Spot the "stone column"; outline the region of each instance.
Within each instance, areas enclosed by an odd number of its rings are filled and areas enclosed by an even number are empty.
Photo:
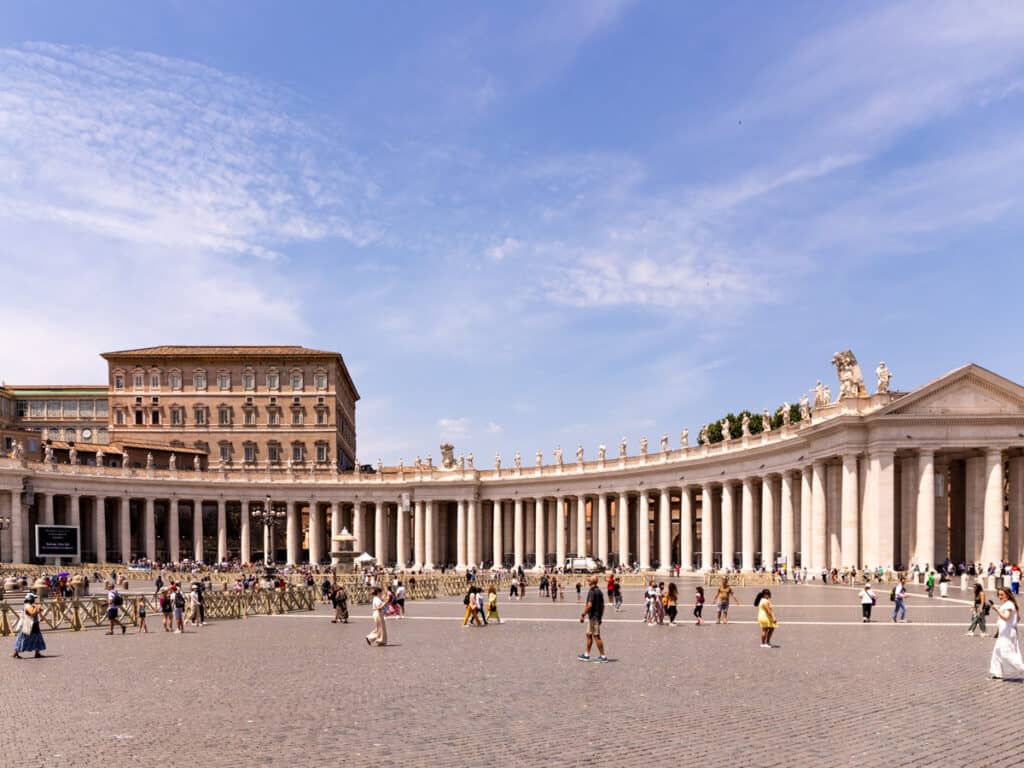
[[[144,518],[145,544],[146,556],[149,561],[156,561],[156,530],[155,507],[155,499],[151,496],[145,497]]]
[[[218,498],[217,521],[217,563],[224,563],[227,559],[227,530],[226,507],[226,501],[222,497]]]
[[[518,568],[524,564],[525,554],[525,532],[523,506],[522,499],[518,497],[514,500],[513,509],[514,518],[513,523],[514,567]]]
[[[40,520],[41,524],[46,525],[52,525],[54,521],[54,494],[47,492],[44,496],[44,500],[43,507],[41,511]]]
[[[456,568],[459,570],[465,570],[467,566],[467,532],[466,503],[464,499],[457,499],[456,540]]]
[[[597,523],[596,527],[597,549],[597,557],[603,565],[607,565],[609,552],[609,524],[607,495],[602,491],[597,498]]]
[[[79,528],[79,555],[71,558],[71,562],[75,564],[81,563],[81,551],[84,540],[81,529],[80,494],[74,493],[69,496],[69,503],[68,524],[75,527]]]
[[[362,510],[362,502],[358,501],[353,501],[352,524],[352,533],[354,538],[353,545],[354,549],[358,556],[364,552],[366,543],[365,539]]]
[[[248,499],[241,501],[240,518],[240,550],[239,557],[242,564],[251,562],[251,531],[250,508],[250,501]]]
[[[22,503],[22,498],[20,490],[11,490],[11,500],[10,510],[11,522],[11,546],[12,562],[16,564],[26,563],[25,546],[26,515]]]
[[[725,481],[722,485],[721,507],[722,549],[722,567],[730,569],[735,566],[735,537],[734,533],[733,490],[729,482]]]
[[[377,501],[375,504],[375,538],[374,543],[375,551],[374,555],[379,566],[383,566],[387,564],[388,555],[387,538],[385,530],[385,510],[383,501]]]
[[[288,563],[294,566],[300,564],[301,552],[301,530],[300,507],[301,502],[297,501],[288,501],[287,506],[286,529],[286,546]]]
[[[131,536],[130,513],[130,497],[121,497],[120,502],[119,525],[119,545],[123,564],[127,565],[131,559]]]
[[[415,500],[414,506],[414,570],[421,570],[426,562],[425,535],[424,502],[421,500]]]
[[[555,519],[556,549],[556,567],[563,567],[566,559],[566,526],[564,497],[558,496],[556,499]]]
[[[800,539],[801,567],[810,569],[812,558],[811,528],[812,522],[813,470],[809,464],[801,468],[800,513]]]
[[[1009,459],[1009,528],[1010,532],[1009,551],[1008,561],[1019,563],[1024,562],[1024,457],[1017,456]]]
[[[395,565],[396,569],[405,569],[408,564],[409,548],[408,546],[407,533],[409,518],[408,511],[403,505],[403,498],[400,496],[396,505],[396,560]]]
[[[869,481],[868,485],[874,499],[874,516],[871,522],[874,530],[873,543],[874,560],[867,563],[870,567],[893,567],[895,509],[894,504],[894,451],[881,450],[872,453],[869,459]]]
[[[625,566],[629,566],[629,537],[628,524],[629,520],[628,507],[629,509],[628,496],[626,493],[619,493],[616,512],[616,530],[618,542],[618,552],[617,552],[619,564]]]
[[[425,502],[424,526],[425,530],[424,541],[424,569],[433,569],[435,565],[436,551],[436,524],[434,508],[434,503],[431,499]]]
[[[180,561],[180,523],[178,518],[179,508],[179,503],[177,497],[171,497],[168,502],[168,511],[166,531],[167,531],[168,549],[168,558],[171,563]]]
[[[713,548],[715,531],[713,509],[713,487],[709,484],[703,484],[701,492],[702,496],[701,523],[701,570],[706,572],[712,570],[714,557],[714,552]]]
[[[765,475],[762,479],[761,526],[761,567],[769,572],[774,570],[775,536],[775,504],[774,481],[772,475]]]
[[[330,524],[331,538],[330,545],[331,561],[332,565],[338,565],[341,559],[340,555],[341,551],[341,542],[335,540],[335,537],[339,535],[343,527],[340,504],[337,500],[330,503]]]
[[[794,473],[790,471],[782,472],[781,486],[780,537],[781,558],[791,573],[795,566],[794,523],[795,513],[794,505],[795,481]]]
[[[665,574],[669,573],[672,569],[671,532],[671,499],[669,489],[663,488],[660,493],[658,521],[658,538],[659,572]]]
[[[107,559],[105,497],[97,496],[94,501],[93,522],[93,539],[98,563],[105,563]],[[14,502],[20,506],[20,494],[12,494]],[[16,535],[12,540],[16,548],[20,540]],[[18,562],[17,555],[17,550],[15,550],[15,562]],[[14,532],[14,526],[12,522],[12,535]],[[15,519],[13,513],[11,519]]]
[[[203,562],[204,551],[203,553],[203,503],[201,499],[195,499],[193,502],[193,539],[194,547],[193,560]]]
[[[913,561],[922,568],[935,564],[935,459],[933,450],[923,449],[919,451],[917,500],[916,505],[916,550],[912,555]],[[907,514],[907,510],[903,509],[903,514]]]
[[[492,546],[492,567],[497,568],[501,567],[503,554],[503,513],[501,500],[494,500],[493,505]]]
[[[984,510],[981,551],[981,566],[986,569],[991,563],[998,563],[1003,557],[1003,476],[1002,453],[999,448],[990,448],[985,451],[985,475]]]
[[[641,571],[647,571],[651,569],[650,558],[650,512],[648,490],[644,489],[641,493],[639,501],[639,521],[640,525],[638,536],[639,559]]]
[[[693,514],[691,489],[683,485],[680,494],[680,529],[679,562],[680,568],[684,571],[693,571]]]
[[[823,461],[815,461],[812,468],[813,475],[812,486],[811,513],[811,568],[817,571],[826,567],[827,563],[826,512],[826,482],[827,464]]]
[[[318,502],[311,499],[308,503],[308,560],[309,564],[318,564],[322,556],[322,527]]]
[[[535,570],[543,570],[546,551],[545,533],[544,500],[542,497],[535,499],[535,523],[534,527],[535,539]]]
[[[480,532],[479,507],[476,499],[469,499],[468,502],[466,528],[466,537],[467,541],[466,552],[467,567],[478,567],[480,560]]]
[[[754,504],[754,495],[753,478],[749,477],[743,479],[742,484],[741,519],[741,567],[743,571],[753,571],[755,557]]]
[[[860,561],[860,556],[858,544],[860,527],[858,498],[859,494],[858,459],[855,454],[845,454],[842,458],[841,505],[841,545],[843,566],[856,566]]]

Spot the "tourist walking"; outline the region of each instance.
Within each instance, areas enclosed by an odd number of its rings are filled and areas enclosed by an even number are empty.
[[[404,619],[405,617],[406,588],[399,579],[395,591],[395,601],[398,611],[398,619]]]
[[[335,612],[331,623],[348,623],[349,614],[348,609],[348,597],[346,587],[342,584],[336,587],[332,592],[331,597],[331,602]]]
[[[621,611],[622,605],[622,588],[620,579],[615,579],[614,586],[614,595],[613,600],[616,612]]]
[[[123,635],[126,631],[126,627],[118,618],[120,608],[123,604],[123,598],[109,581],[106,585],[108,589],[107,600],[107,618],[109,622],[110,630],[105,634],[113,636],[115,624],[120,626]]]
[[[576,601],[577,603],[581,602],[582,596],[582,583],[578,580],[575,585],[576,597]]]
[[[184,613],[186,605],[186,601],[179,584],[172,584],[173,615],[175,627],[174,634],[184,634]]]
[[[877,599],[874,591],[872,590],[870,582],[866,582],[859,595],[862,611],[862,622],[866,623],[871,621],[871,617],[872,609]]]
[[[589,589],[584,610],[581,614],[580,623],[586,623],[585,636],[585,651],[576,657],[581,661],[591,661],[590,653],[592,645],[596,641],[599,656],[595,661],[602,663],[608,662],[600,632],[604,607],[604,597],[598,585],[598,578],[595,574],[589,577]]]
[[[738,599],[728,581],[728,577],[723,577],[717,590],[715,600],[717,607],[717,613],[716,624],[728,624],[728,614],[730,602],[734,601],[738,603]]]
[[[699,627],[702,623],[702,613],[705,601],[705,595],[703,586],[696,586],[693,614]]]
[[[21,659],[20,653],[33,652],[35,658],[42,658],[42,652],[46,647],[40,627],[39,616],[42,610],[41,606],[36,605],[37,596],[30,592],[24,598],[24,612],[17,629],[14,649],[12,657],[16,659]]]
[[[1000,605],[993,607],[997,615],[997,635],[990,662],[990,676],[995,679],[1024,679],[1024,661],[1021,656],[1018,633],[1019,607],[1015,597],[1009,588],[998,588],[997,595]]]
[[[497,600],[497,591],[495,585],[491,584],[488,589],[486,612],[486,618],[489,620],[494,620],[499,624],[503,623],[498,613]]]
[[[986,597],[981,583],[975,583],[971,622],[967,634],[969,636],[975,636],[975,629],[980,630],[981,636],[987,635],[986,622],[986,618],[990,609],[986,601]]]
[[[173,629],[172,613],[173,607],[171,596],[167,587],[163,587],[159,594],[158,603],[161,613],[163,629],[167,632],[171,632]]]
[[[139,596],[137,599],[137,614],[139,625],[137,632],[146,633],[148,634],[148,628],[146,618],[147,607],[143,596]]]
[[[675,582],[670,582],[668,586],[665,605],[670,626],[676,626],[676,618],[678,610],[678,591]]]
[[[550,596],[553,603],[557,601],[559,588],[559,583],[556,577],[552,576],[549,581],[549,586]]]
[[[944,598],[948,596],[949,576],[944,569],[940,576],[939,583],[940,598]]]
[[[758,609],[758,623],[760,628],[761,648],[772,648],[771,641],[774,632],[777,627],[777,619],[771,601],[771,593],[769,589],[765,589],[760,593],[759,598],[756,602]]]
[[[891,595],[894,605],[892,616],[893,623],[897,623],[897,617],[902,621],[906,621],[906,608],[905,601],[907,592],[904,577],[901,576],[898,582],[892,590]]]
[[[926,578],[926,593],[929,598],[933,598],[934,594],[935,575],[934,571],[929,571]]]
[[[518,599],[519,589],[519,585],[517,580],[514,576],[510,582],[509,600]]]
[[[384,614],[385,602],[381,597],[381,589],[375,586],[372,591],[372,598],[371,605],[374,625],[374,629],[366,636],[366,641],[368,645],[386,646],[387,642],[386,624]]]
[[[464,598],[464,604],[466,608],[464,620],[462,626],[465,627],[468,623],[483,626],[479,616],[479,606],[477,594],[477,587],[474,585],[469,588]]]

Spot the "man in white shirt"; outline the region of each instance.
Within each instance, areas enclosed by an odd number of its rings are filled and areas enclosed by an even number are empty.
[[[906,621],[906,608],[905,604],[906,592],[905,580],[904,577],[900,577],[899,581],[893,590],[894,607],[892,617],[892,622],[897,623],[897,614],[899,614],[899,620]]]

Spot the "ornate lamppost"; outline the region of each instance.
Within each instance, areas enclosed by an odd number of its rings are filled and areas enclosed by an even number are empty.
[[[268,494],[261,509],[254,510],[252,514],[255,520],[262,523],[264,527],[264,563],[267,568],[271,565],[270,552],[273,528],[285,520],[287,513],[287,505],[274,506]]]

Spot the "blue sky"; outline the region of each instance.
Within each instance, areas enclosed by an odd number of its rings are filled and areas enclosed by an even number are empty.
[[[0,260],[4,322],[0,376],[12,383],[103,381],[102,351],[166,343],[296,343],[342,351],[364,398],[357,409],[360,459],[411,460],[448,439],[489,467],[496,453],[585,449],[592,458],[600,442],[677,436],[729,411],[795,402],[819,378],[832,382],[831,353],[852,347],[866,372],[884,359],[895,374],[893,386],[909,390],[968,360],[1022,381],[1020,300],[1024,143],[1024,6],[1015,3],[699,4],[597,1],[549,3],[5,3],[0,6]]]

